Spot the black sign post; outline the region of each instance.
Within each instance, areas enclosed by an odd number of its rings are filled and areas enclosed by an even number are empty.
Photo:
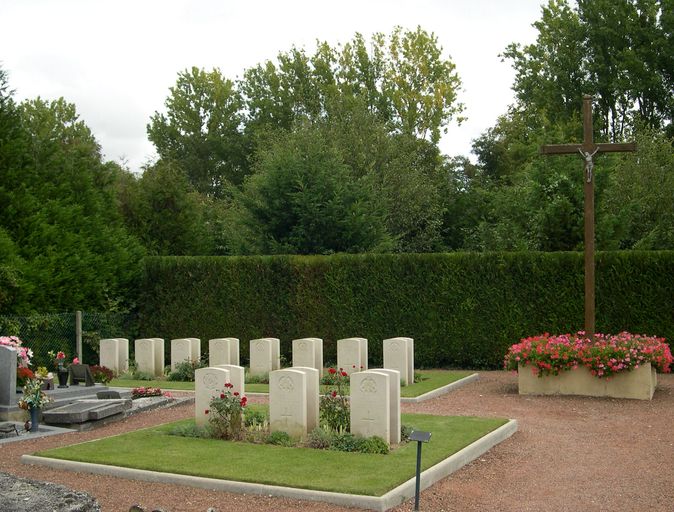
[[[417,451],[416,474],[415,499],[415,511],[419,511],[420,487],[421,459],[422,443],[429,442],[431,436],[431,432],[419,431],[412,431],[409,437],[410,441],[417,441]]]

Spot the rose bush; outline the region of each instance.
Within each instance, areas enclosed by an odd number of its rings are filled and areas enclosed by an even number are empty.
[[[670,348],[663,338],[632,334],[625,332],[615,335],[595,334],[594,339],[588,339],[583,331],[576,334],[551,335],[546,333],[541,335],[523,339],[518,343],[511,346],[505,357],[504,366],[506,370],[517,370],[519,364],[531,367],[533,373],[541,377],[545,375],[557,375],[561,372],[584,366],[588,368],[592,374],[600,378],[607,378],[621,372],[633,370],[646,363],[650,363],[659,372],[670,373],[673,360]]]

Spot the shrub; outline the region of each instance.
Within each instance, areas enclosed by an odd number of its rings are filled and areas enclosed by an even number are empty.
[[[176,364],[175,370],[170,372],[167,378],[169,381],[173,381],[194,382],[195,378],[195,371],[200,368],[204,368],[208,365],[200,360],[198,361],[187,360]]]
[[[361,438],[359,438],[348,432],[339,434],[335,434],[334,440],[330,448],[331,450],[349,452],[354,452],[359,451],[359,447]]]
[[[404,425],[401,425],[401,443],[409,442],[409,438],[411,434],[414,429],[413,427],[406,425],[402,424]]]
[[[254,409],[248,408],[244,408],[244,423],[247,428],[258,429],[262,428],[266,426],[268,422],[266,414],[262,411]]]
[[[305,443],[307,447],[317,449],[329,449],[333,445],[335,438],[335,433],[327,428],[317,427],[309,433],[306,443]]]
[[[92,376],[95,382],[100,383],[106,384],[114,378],[114,374],[112,370],[104,366],[96,365],[91,365],[90,369]]]
[[[222,332],[236,332],[241,340],[270,336],[291,340],[299,333],[313,333],[324,340],[324,360],[336,360],[336,340],[356,334],[373,341],[404,334],[415,338],[415,368],[499,368],[510,345],[530,333],[551,332],[574,332],[583,325],[583,253],[560,252],[548,253],[456,253],[436,254],[373,254],[316,256],[192,257],[146,257],[146,275],[140,307],[141,329],[169,339],[174,332],[193,332],[203,340],[220,336]],[[635,331],[656,334],[674,340],[671,299],[674,295],[674,251],[597,252],[596,263],[597,329],[601,332]],[[369,355],[372,366],[382,365],[382,344],[371,342]]]
[[[245,382],[248,383],[253,384],[257,383],[264,384],[269,384],[269,378],[268,374],[262,375],[252,375],[248,372],[246,372],[245,377]]]
[[[232,392],[233,385],[226,382],[224,391],[210,401],[209,406],[209,432],[211,436],[218,439],[231,440],[240,440],[245,437],[244,420],[244,410],[247,404],[247,398],[240,396],[238,392]]]
[[[294,441],[287,432],[280,431],[276,431],[269,434],[267,438],[267,444],[289,447],[294,446]]]
[[[358,451],[363,453],[378,454],[388,454],[390,450],[388,443],[382,438],[378,436],[374,436],[370,437],[361,439],[358,446]]]
[[[582,331],[574,335],[567,334],[555,336],[545,334],[524,339],[519,343],[511,346],[504,360],[504,367],[508,370],[516,370],[519,364],[531,366],[533,372],[540,377],[544,375],[557,375],[561,372],[582,366],[586,366],[592,374],[600,378],[610,377],[618,373],[632,370],[645,363],[649,363],[660,372],[668,373],[673,360],[669,346],[660,338],[632,334],[624,332],[617,335],[596,334],[594,339],[587,339]]]
[[[149,373],[139,371],[135,362],[136,361],[129,361],[129,368],[127,372],[120,374],[117,378],[121,380],[153,380],[156,378]]]
[[[320,420],[322,425],[336,432],[347,432],[350,428],[350,404],[345,395],[345,389],[348,384],[348,374],[341,369],[329,368],[326,376],[329,383],[334,386],[334,389],[328,390],[320,399]]]

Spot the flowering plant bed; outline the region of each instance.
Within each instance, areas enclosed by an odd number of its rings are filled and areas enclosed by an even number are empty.
[[[581,332],[575,335],[564,335],[552,336],[548,334],[524,339],[519,343],[511,346],[505,358],[504,365],[507,370],[518,370],[520,394],[566,394],[648,399],[652,397],[656,383],[655,370],[665,373],[671,372],[672,356],[669,346],[660,338],[622,333],[615,335],[597,334],[591,341]]]

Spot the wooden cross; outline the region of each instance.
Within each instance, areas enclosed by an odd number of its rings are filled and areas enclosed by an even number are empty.
[[[583,126],[584,136],[582,144],[570,144],[548,145],[541,146],[540,153],[547,155],[559,155],[580,153],[584,160],[584,250],[585,272],[585,332],[587,337],[593,339],[595,332],[595,283],[594,242],[595,238],[594,227],[594,199],[593,156],[598,152],[631,152],[636,151],[636,143],[604,143],[594,144],[593,139],[592,98],[589,94],[583,96]]]

